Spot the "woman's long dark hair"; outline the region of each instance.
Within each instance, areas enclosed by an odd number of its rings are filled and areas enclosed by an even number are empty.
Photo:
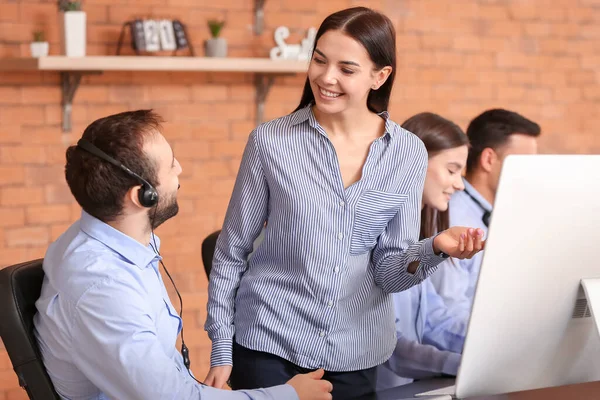
[[[403,123],[402,127],[419,137],[425,145],[429,157],[433,156],[437,153],[444,150],[451,149],[469,144],[468,138],[461,128],[453,122],[433,113],[427,112],[414,115]],[[421,215],[420,239],[431,237],[449,227],[449,210],[439,213],[436,209],[424,204]]]
[[[363,45],[378,70],[390,65],[393,69],[386,81],[379,89],[370,91],[367,100],[367,106],[370,111],[378,113],[388,110],[389,101],[392,90],[396,68],[396,36],[394,27],[390,19],[379,12],[363,7],[353,7],[332,14],[325,18],[317,32],[312,50],[311,57],[320,37],[329,30],[339,30]],[[300,102],[296,111],[314,103],[315,99],[307,76]]]

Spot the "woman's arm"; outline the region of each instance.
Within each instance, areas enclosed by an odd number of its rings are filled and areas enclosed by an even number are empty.
[[[267,217],[269,190],[264,172],[263,165],[257,144],[256,130],[250,136],[242,158],[240,168],[226,215],[222,231],[217,242],[209,281],[206,329],[212,342],[211,367],[227,365],[232,365],[232,342],[235,331],[233,323],[234,317],[234,305],[235,295],[242,277],[247,268],[247,259],[253,248],[253,242],[258,236]]]

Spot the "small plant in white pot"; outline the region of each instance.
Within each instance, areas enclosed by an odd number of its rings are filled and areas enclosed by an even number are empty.
[[[81,10],[81,1],[63,0],[59,0],[58,3],[59,10],[63,12],[62,24],[63,28],[63,38],[64,54],[68,57],[82,57],[86,55],[86,13]]]
[[[33,41],[30,45],[31,53],[32,57],[38,58],[47,56],[49,52],[49,43],[45,40],[45,36],[43,31],[35,31],[33,34]]]
[[[207,57],[227,57],[227,41],[225,38],[219,37],[221,31],[225,24],[225,21],[213,20],[208,20],[208,26],[212,37],[205,42],[205,53]]]

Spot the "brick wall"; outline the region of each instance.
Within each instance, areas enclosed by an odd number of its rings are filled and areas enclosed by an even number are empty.
[[[122,22],[138,16],[178,17],[186,24],[198,54],[202,54],[202,43],[209,35],[204,21],[212,17],[225,17],[228,23],[222,34],[229,40],[230,56],[267,56],[275,26],[288,25],[294,33],[289,42],[298,42],[308,26],[317,26],[329,12],[361,3],[385,11],[397,26],[399,62],[391,112],[398,123],[417,112],[427,110],[440,113],[465,127],[471,117],[488,107],[500,106],[518,110],[543,125],[542,153],[600,153],[600,139],[596,131],[600,121],[600,55],[600,0],[407,0],[367,1],[339,0],[269,0],[265,7],[265,31],[261,37],[252,35],[252,0],[121,0],[120,6],[113,0],[89,0],[83,3],[88,19],[88,55],[114,55]],[[206,374],[210,346],[202,327],[205,318],[206,280],[200,257],[200,241],[209,233],[220,227],[246,138],[253,126],[255,114],[252,74],[200,73],[147,73],[113,72],[84,78],[73,105],[73,133],[61,133],[59,74],[51,72],[0,72],[0,267],[43,255],[47,245],[80,215],[63,180],[64,148],[75,141],[88,123],[99,117],[129,109],[153,107],[167,118],[166,133],[183,167],[180,216],[160,228],[165,261],[184,295],[186,332],[196,373],[202,379]],[[0,57],[27,56],[33,29],[40,26],[46,29],[51,54],[59,54],[58,17],[54,0],[0,0]],[[303,76],[277,78],[265,107],[265,118],[273,118],[291,111],[299,99]],[[4,351],[0,349],[0,400],[25,399]]]

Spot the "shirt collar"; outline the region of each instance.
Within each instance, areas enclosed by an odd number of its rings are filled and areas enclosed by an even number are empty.
[[[80,221],[80,229],[89,236],[100,242],[132,263],[141,269],[151,266],[151,262],[155,259],[161,259],[154,251],[150,245],[146,247],[131,237],[123,233],[94,217],[82,210]],[[157,247],[157,252],[160,245],[160,241],[158,237],[154,235]]]
[[[481,203],[481,204],[487,211],[491,211],[492,210],[492,206],[474,187],[464,178],[463,177],[463,182],[465,187],[464,191],[471,195],[474,198]]]
[[[291,125],[294,126],[302,123],[308,121],[310,126],[316,129],[320,126],[317,121],[312,110],[312,104],[311,104],[299,110],[298,110],[291,114]],[[383,111],[377,114],[385,120],[385,132],[383,136],[395,137],[397,133],[395,129],[395,126],[391,120],[390,120],[388,111]]]

